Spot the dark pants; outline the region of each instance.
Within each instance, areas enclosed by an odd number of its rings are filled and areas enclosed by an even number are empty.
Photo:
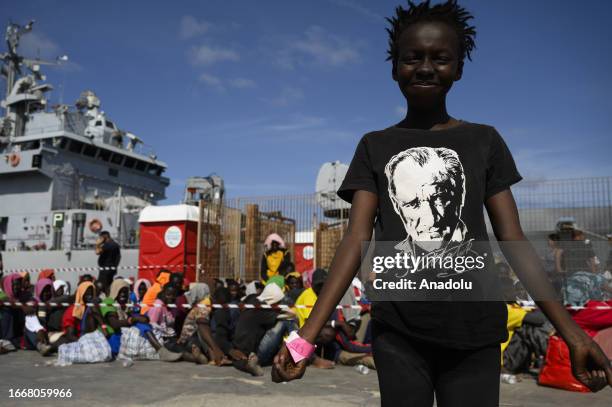
[[[461,350],[442,347],[434,344],[414,340],[373,321],[373,354],[376,365],[381,395],[381,406],[391,406],[432,407],[435,395],[438,407],[486,407],[499,406],[500,360],[500,345],[496,344],[475,350]]]
[[[15,338],[14,327],[13,313],[11,312],[11,308],[0,308],[0,339],[8,340],[12,342]]]
[[[111,269],[109,270],[100,270],[99,273],[98,280],[102,282],[108,291],[116,274],[116,269]]]

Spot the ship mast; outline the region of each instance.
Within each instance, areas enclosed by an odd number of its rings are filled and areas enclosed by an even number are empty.
[[[43,106],[46,102],[42,94],[52,89],[51,85],[37,85],[35,81],[42,81],[46,79],[40,70],[40,65],[57,65],[69,59],[66,55],[59,57],[54,61],[48,61],[37,59],[27,59],[18,53],[21,36],[32,31],[34,19],[23,26],[10,22],[5,30],[5,39],[7,46],[7,52],[0,53],[0,60],[2,64],[0,71],[1,75],[6,78],[6,85],[5,96],[1,106],[5,109],[3,122],[0,128],[0,136],[11,137],[20,136],[19,125],[23,120],[23,116],[26,112],[24,106],[33,102],[37,102]],[[24,75],[21,67],[26,67],[30,74]]]

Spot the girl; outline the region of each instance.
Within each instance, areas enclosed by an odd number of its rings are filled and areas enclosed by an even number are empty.
[[[446,111],[446,96],[455,81],[461,78],[464,58],[474,49],[475,28],[467,23],[473,17],[453,0],[431,7],[428,0],[418,5],[409,2],[408,10],[399,6],[391,20],[389,58],[392,62],[392,74],[407,102],[407,115],[401,122],[387,129],[367,134],[361,139],[344,181],[338,192],[339,196],[352,204],[348,230],[342,239],[330,268],[330,274],[305,325],[290,337],[275,359],[272,377],[277,382],[300,378],[304,373],[307,359],[314,350],[313,343],[359,268],[362,242],[370,241],[375,226],[376,248],[384,241],[393,242],[397,251],[421,256],[447,252],[447,248],[469,251],[470,242],[488,242],[482,205],[487,209],[495,235],[506,258],[533,298],[569,346],[574,375],[594,392],[612,383],[612,367],[600,348],[577,326],[559,302],[542,268],[539,258],[524,236],[510,187],[521,179],[507,146],[493,127],[454,119]],[[383,406],[432,406],[435,394],[437,406],[491,406],[499,403],[500,345],[507,337],[505,326],[508,311],[502,301],[484,302],[472,301],[374,301],[372,309],[373,350]],[[489,254],[485,270],[462,273],[465,279],[473,279],[481,298],[500,297],[496,274],[485,271],[494,265]],[[465,292],[446,292],[450,298]]]

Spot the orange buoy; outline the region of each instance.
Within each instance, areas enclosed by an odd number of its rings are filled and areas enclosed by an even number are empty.
[[[89,223],[89,228],[91,232],[95,233],[99,232],[102,228],[102,222],[98,219],[92,219]]]
[[[20,157],[19,155],[15,153],[11,153],[9,156],[9,162],[12,167],[15,167],[19,165],[20,161]]]

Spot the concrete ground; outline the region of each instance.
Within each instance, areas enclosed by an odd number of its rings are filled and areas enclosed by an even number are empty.
[[[372,371],[367,375],[361,375],[353,368],[341,366],[331,370],[309,369],[302,380],[283,384],[272,383],[270,379],[270,368],[266,368],[266,375],[262,377],[252,377],[229,367],[199,366],[188,363],[168,363],[148,361],[136,362],[133,366],[125,368],[120,361],[93,365],[74,365],[66,368],[45,365],[55,358],[43,358],[35,352],[20,351],[0,356],[0,406],[68,406],[77,404],[92,407],[112,405],[125,406],[207,406],[222,407],[245,406],[301,406],[305,407],[378,406],[380,402],[376,373]],[[515,385],[501,384],[501,406],[569,407],[573,406],[612,407],[612,388],[595,394],[583,394],[537,386],[533,378],[525,376]],[[72,389],[72,399],[23,399],[9,398],[9,389],[30,388]]]

